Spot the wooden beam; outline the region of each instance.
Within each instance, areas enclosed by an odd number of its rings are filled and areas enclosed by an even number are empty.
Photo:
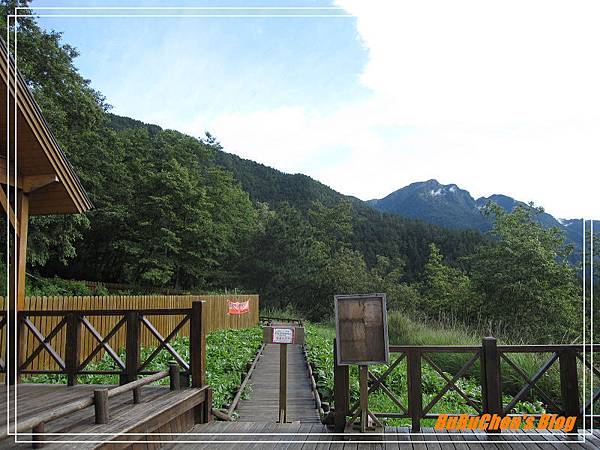
[[[7,158],[0,158],[0,184],[10,185],[11,186],[15,186],[14,177],[14,167],[8,163]],[[17,188],[21,188],[19,175],[17,173]],[[7,179],[7,167],[9,167],[9,174]]]
[[[4,211],[8,214],[9,220],[14,230],[16,230],[18,236],[19,229],[17,220],[14,211],[12,207],[8,201],[6,190],[0,185],[0,203]]]
[[[17,224],[18,222],[17,257],[17,310],[23,310],[25,305],[25,289],[26,267],[28,231],[29,213],[29,198],[27,194],[22,191],[18,191],[18,207],[17,211],[18,217]]]
[[[54,183],[58,183],[59,181],[58,176],[51,174],[44,175],[26,176],[22,177],[22,188],[25,193],[31,193],[48,185]]]
[[[25,302],[25,272],[28,228],[29,210],[29,200],[28,195],[19,190],[17,201],[18,206],[17,210],[16,223],[17,238],[15,243],[16,253],[14,248],[10,248],[10,258],[8,296],[11,314],[9,314],[9,320],[11,323],[11,329],[16,331],[16,335],[9,333],[7,340],[7,374],[6,381],[10,384],[18,383],[21,380],[18,372],[23,356],[23,322],[20,318],[15,321],[15,317],[12,313],[15,309],[19,311],[24,310]],[[10,205],[7,205],[11,211]],[[12,350],[16,348],[16,352]]]
[[[16,184],[11,173],[7,178],[6,169],[2,167],[2,161],[7,161],[0,158],[0,184],[15,186],[19,189],[23,190],[26,193],[31,193],[48,185],[54,183],[58,183],[59,181],[58,177],[54,174],[48,174],[24,176],[17,175],[17,179]]]

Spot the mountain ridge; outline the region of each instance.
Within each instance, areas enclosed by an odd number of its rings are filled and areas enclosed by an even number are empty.
[[[482,209],[488,202],[493,201],[509,213],[518,205],[531,206],[527,203],[504,194],[495,194],[485,197],[474,198],[469,191],[461,188],[455,183],[443,184],[434,179],[412,183],[395,191],[380,199],[367,200],[367,204],[380,211],[421,220],[448,228],[457,229],[474,229],[484,233],[491,228],[491,220],[483,215]],[[583,239],[582,224],[582,219],[558,219],[545,211],[536,216],[537,222],[546,227],[557,227],[563,230],[568,240],[580,248]]]

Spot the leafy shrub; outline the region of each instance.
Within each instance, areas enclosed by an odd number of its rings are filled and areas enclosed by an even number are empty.
[[[88,287],[85,282],[72,280],[67,280],[59,278],[46,278],[29,276],[26,285],[26,295],[31,296],[100,296],[110,294],[104,286],[100,285],[96,287]]]

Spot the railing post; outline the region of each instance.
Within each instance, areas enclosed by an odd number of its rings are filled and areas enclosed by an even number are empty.
[[[559,355],[560,376],[562,404],[565,416],[576,416],[580,421],[580,407],[578,381],[577,364],[576,352],[574,348],[568,348],[561,351]]]
[[[420,422],[422,414],[422,397],[421,374],[421,354],[419,350],[415,348],[407,350],[407,364],[408,386],[408,411],[411,418],[412,425],[411,430],[414,433],[420,432]]]
[[[23,313],[17,312],[17,318],[16,323],[14,317],[14,310],[12,309],[8,311],[7,326],[5,335],[6,349],[6,368],[5,383],[12,385],[20,381],[20,368],[23,362],[24,346],[24,320]],[[14,332],[16,326],[16,341],[15,343]],[[16,378],[15,375],[15,366],[16,368]]]
[[[501,374],[500,369],[500,355],[498,351],[496,338],[492,337],[484,337],[482,341],[481,364],[482,400],[482,408],[484,413],[495,414],[502,415],[503,410],[502,399]]]
[[[104,424],[108,423],[109,418],[108,401],[108,389],[104,388],[94,390],[94,398],[95,420],[95,424]]]
[[[334,424],[335,432],[344,432],[346,425],[346,418],[349,406],[349,366],[340,366],[337,362],[337,352],[336,339],[333,339],[333,346],[334,370],[334,403],[335,407]]]
[[[140,329],[140,319],[138,311],[128,311],[125,313],[126,319],[126,366],[125,373],[121,376],[120,383],[123,384],[137,380],[137,373],[139,366]]]
[[[143,396],[142,392],[141,387],[136,387],[138,388],[133,389],[133,402],[134,404],[138,404],[142,402]]]
[[[180,380],[179,367],[178,363],[174,362],[170,362],[169,365],[170,390],[180,390]]]
[[[32,448],[42,448],[44,445],[43,441],[45,440],[45,436],[43,434],[45,429],[45,425],[43,422],[39,424],[32,428]]]
[[[81,322],[78,313],[74,312],[67,313],[66,333],[67,337],[65,347],[65,360],[67,376],[67,382],[68,386],[74,386],[77,382],[77,373],[80,362],[80,348]]]
[[[200,387],[204,386],[205,382],[206,354],[205,356],[205,318],[203,313],[204,301],[193,301],[192,305],[190,323],[190,365],[191,383],[192,387]]]
[[[208,423],[212,421],[212,387],[207,387],[205,392],[206,394],[204,403],[202,405],[202,423]]]

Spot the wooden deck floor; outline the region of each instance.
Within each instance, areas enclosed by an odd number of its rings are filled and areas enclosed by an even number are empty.
[[[276,422],[278,418],[279,376],[279,345],[268,344],[265,347],[250,381],[251,388],[250,399],[241,401],[238,410],[240,422]],[[300,345],[288,345],[288,422],[299,421],[303,423],[320,423],[320,419],[311,389],[306,362]]]
[[[338,435],[330,433],[324,425],[293,423],[289,424],[236,422],[215,422],[208,424],[195,426],[190,432],[177,438],[181,443],[164,444],[164,449],[245,449],[293,449],[304,450],[315,449],[324,450],[329,449],[352,450],[367,449],[422,450],[426,449],[443,450],[496,450],[505,449],[520,450],[531,449],[535,450],[550,449],[556,450],[579,449],[600,449],[600,434],[596,431],[593,436],[586,436],[586,442],[576,442],[583,439],[583,434],[568,436],[560,433],[536,432],[503,433],[499,435],[492,435],[481,432],[464,434],[435,432],[431,429],[422,430],[428,435],[410,435],[408,427],[386,427],[384,436],[352,435]],[[195,433],[218,433],[212,435]]]
[[[174,418],[182,423],[169,424],[169,431],[183,432],[193,427],[193,418],[191,409],[187,415],[173,414],[181,409],[197,403],[200,395],[204,400],[204,392],[196,389],[183,389],[179,391],[170,391],[168,386],[143,386],[142,391],[142,403],[133,404],[131,393],[119,395],[110,399],[109,423],[104,425],[95,425],[94,408],[90,407],[47,423],[45,427],[44,441],[50,441],[43,448],[54,449],[72,448],[81,449],[94,448],[102,442],[111,440],[120,433],[141,433],[141,437],[148,431],[152,432],[154,427],[160,428],[163,422],[167,423]],[[80,398],[90,396],[98,385],[80,385],[69,387],[62,385],[20,384],[18,388],[17,409],[18,413],[17,420],[25,419]],[[0,426],[5,426],[7,405],[6,390],[0,391]],[[0,442],[0,449],[17,447],[14,435]],[[31,442],[31,433],[19,433],[17,440],[21,442]],[[70,441],[88,441],[81,443],[66,443]],[[11,412],[14,405],[11,398]],[[103,384],[102,388],[111,387]],[[63,433],[76,433],[71,435]]]

